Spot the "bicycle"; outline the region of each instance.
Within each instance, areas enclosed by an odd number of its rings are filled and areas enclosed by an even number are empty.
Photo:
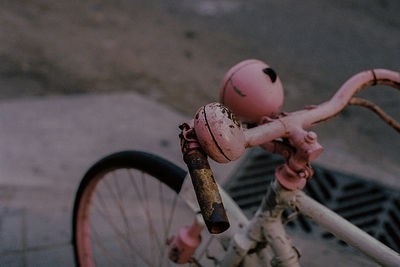
[[[112,154],[100,160],[89,169],[81,181],[76,196],[73,215],[73,242],[76,261],[79,266],[110,265],[136,265],[159,266],[188,263],[195,266],[299,266],[299,253],[285,232],[282,213],[289,208],[294,212],[285,221],[293,219],[299,213],[306,215],[342,240],[354,247],[378,263],[385,266],[400,266],[400,255],[330,210],[304,194],[301,190],[313,174],[310,162],[316,159],[323,151],[316,134],[306,129],[325,122],[334,117],[349,104],[364,106],[374,111],[386,122],[400,132],[400,125],[372,103],[353,96],[365,87],[381,84],[400,89],[400,73],[388,70],[378,69],[361,72],[348,79],[329,101],[291,113],[279,113],[283,100],[283,89],[279,78],[272,68],[259,60],[246,60],[234,66],[225,76],[220,97],[222,103],[212,103],[200,108],[192,121],[181,124],[181,146],[184,160],[188,167],[189,173],[166,160],[154,155],[138,151],[123,151]],[[276,167],[275,178],[253,218],[248,219],[226,192],[215,181],[206,156],[220,163],[237,160],[248,147],[260,146],[269,152],[282,155],[287,163]],[[200,234],[206,227],[210,233]]]

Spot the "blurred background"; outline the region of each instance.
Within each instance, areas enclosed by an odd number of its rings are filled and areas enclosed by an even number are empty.
[[[19,193],[17,186],[38,184],[46,169],[54,168],[47,178],[52,180],[60,171],[67,177],[73,177],[72,183],[60,182],[70,189],[60,222],[65,221],[63,216],[69,214],[74,190],[80,177],[93,161],[111,150],[153,146],[150,150],[168,156],[173,152],[178,162],[178,143],[174,138],[178,122],[192,116],[200,106],[218,100],[219,87],[223,76],[230,67],[244,59],[255,58],[265,61],[276,70],[282,81],[285,91],[284,111],[294,111],[311,104],[318,104],[329,99],[347,78],[358,72],[373,68],[385,68],[400,71],[400,2],[395,0],[294,1],[243,0],[149,0],[145,1],[121,0],[52,1],[47,0],[1,0],[0,5],[0,148],[0,200],[4,210],[14,200],[11,188]],[[359,175],[399,188],[400,139],[398,134],[370,111],[350,106],[332,122],[315,129],[326,152],[318,161],[325,166]],[[143,118],[155,119],[152,106],[165,107],[164,117],[165,127],[171,127],[170,133],[171,139],[160,137],[156,145],[128,138],[134,136],[136,127],[146,131],[147,124],[143,124]],[[375,102],[396,119],[400,120],[400,93],[389,87],[368,88],[361,95]],[[23,217],[28,200],[27,195],[20,195],[25,198],[14,212]],[[160,126],[148,125],[147,136],[161,136]],[[70,150],[76,146],[82,148],[83,144],[92,147],[87,154]],[[14,255],[18,255],[20,246],[30,247],[21,240],[15,243]],[[81,126],[85,131],[70,135],[68,131]],[[51,157],[41,160],[47,149],[53,148]],[[60,228],[64,241],[69,237],[69,232]],[[7,238],[11,240],[20,239],[23,232]],[[53,218],[42,214],[42,218],[54,223]],[[116,113],[107,120],[106,114]],[[12,255],[8,263],[15,263]],[[26,257],[21,266],[30,261]],[[166,119],[173,116],[172,124]],[[29,187],[26,192],[35,192]]]
[[[203,1],[185,0],[163,1],[150,0],[146,1],[119,0],[113,1],[49,1],[45,0],[11,1],[3,0],[1,4],[0,25],[1,29],[0,56],[0,98],[4,101],[10,99],[56,95],[132,91],[169,106],[183,114],[192,116],[199,106],[217,100],[220,83],[224,74],[232,65],[246,58],[257,58],[265,61],[277,71],[284,85],[286,97],[284,111],[291,111],[301,108],[305,105],[321,103],[331,97],[339,86],[354,73],[375,67],[400,70],[400,33],[399,2],[394,0],[364,1],[278,1],[247,1],[233,0]],[[369,166],[371,153],[379,155],[377,164],[387,169],[391,168],[386,162],[398,164],[400,147],[396,132],[388,128],[373,114],[368,111],[352,107],[345,110],[338,119],[319,130],[323,144],[334,144],[342,152],[356,153],[361,162]],[[388,113],[395,117],[400,114],[400,97],[394,90],[385,88],[367,90],[364,95],[383,106]],[[336,161],[340,161],[341,155],[336,155]],[[389,172],[397,173],[398,169]]]

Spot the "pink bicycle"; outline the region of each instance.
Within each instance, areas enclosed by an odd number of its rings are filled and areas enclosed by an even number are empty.
[[[360,105],[371,109],[390,125],[400,132],[400,125],[372,103],[353,96],[365,87],[381,84],[400,89],[400,73],[382,69],[376,69],[358,73],[345,82],[330,100],[317,106],[309,106],[303,110],[291,113],[279,113],[283,100],[283,90],[281,82],[273,69],[259,60],[246,60],[236,65],[226,74],[221,88],[220,103],[212,103],[200,108],[192,120],[181,125],[181,146],[184,160],[188,167],[189,174],[169,161],[148,153],[136,151],[124,151],[109,155],[92,166],[85,175],[76,194],[73,217],[73,242],[77,266],[169,266],[188,263],[194,266],[299,266],[300,254],[285,231],[282,213],[289,208],[293,211],[289,219],[301,213],[378,263],[385,266],[400,266],[400,255],[302,192],[307,181],[314,174],[309,162],[316,159],[323,151],[315,132],[305,130],[325,122],[334,117],[348,105]],[[224,190],[218,186],[208,163],[207,156],[220,163],[238,160],[246,148],[260,146],[269,152],[282,155],[286,162],[276,168],[275,177],[255,215],[249,220]]]

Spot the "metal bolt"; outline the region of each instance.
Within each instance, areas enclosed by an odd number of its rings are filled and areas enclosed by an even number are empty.
[[[307,174],[305,171],[301,171],[298,173],[301,178],[306,178]]]
[[[317,134],[315,132],[309,131],[311,132],[308,132],[304,139],[306,143],[311,144],[315,143],[315,142],[317,139]]]

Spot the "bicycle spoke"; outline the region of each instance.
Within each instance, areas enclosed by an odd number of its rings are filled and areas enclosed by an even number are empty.
[[[176,205],[177,205],[178,196],[177,193],[174,197],[173,202],[173,204],[171,208],[170,215],[168,219],[167,230],[167,236],[169,236],[171,227],[172,225],[172,218],[174,217]]]
[[[103,196],[100,191],[101,190],[98,190],[97,197],[98,198],[101,205],[105,211],[105,212],[100,209],[96,202],[95,207],[98,212],[109,224],[116,235],[121,239],[118,239],[125,242],[119,242],[122,249],[123,248],[125,252],[128,248],[128,255],[131,250],[145,262],[150,266],[151,266],[151,264],[149,258],[145,257],[141,251],[141,250],[135,247],[131,240],[126,238],[126,237],[118,228],[112,219],[113,216],[110,216],[109,208]],[[125,247],[128,246],[129,248]]]
[[[142,206],[144,209],[147,217],[148,225],[148,231],[149,235],[148,235],[151,246],[151,250],[149,250],[150,257],[152,256],[152,252],[155,250],[154,239],[152,228],[153,228],[151,224],[152,221],[150,217],[150,212],[148,206],[148,200],[146,196],[146,190],[145,181],[143,178],[143,173],[142,176],[142,189],[144,194],[144,198],[145,200],[143,204],[142,202]]]
[[[141,203],[142,202],[143,203],[142,207],[145,214],[147,220],[149,233],[149,237],[153,236],[155,237],[156,245],[158,245],[158,249],[161,256],[162,251],[161,250],[162,247],[157,235],[156,236],[152,233],[156,233],[156,231],[152,222],[151,216],[150,215],[150,211],[148,207],[148,200],[145,201],[141,193],[140,192],[139,187],[135,181],[135,179],[133,175],[130,170],[127,170],[130,178],[131,184],[133,185],[135,192],[137,195]],[[147,190],[142,191],[146,194]],[[153,240],[151,240],[152,245],[153,244]],[[147,205],[143,204],[147,202]]]
[[[96,230],[94,226],[91,223],[91,227],[94,234],[94,239],[101,251],[102,251],[103,255],[105,255],[108,262],[108,263],[112,263],[108,265],[110,266],[115,266],[115,259],[114,261],[111,256],[110,254],[106,248],[104,244],[100,238],[99,235]],[[123,263],[120,261],[116,260],[119,264],[121,267]],[[98,263],[94,263],[96,264],[97,267],[98,265]]]
[[[130,179],[130,181],[138,198],[139,198],[140,203],[142,203],[142,207],[145,213],[145,215],[148,221],[147,212],[146,214],[146,209],[143,208],[144,204],[143,203],[144,202],[141,194],[137,184],[135,181],[135,178],[134,178],[132,173],[131,170],[127,169],[127,172]],[[152,229],[148,228],[149,234],[149,238],[150,244],[152,248],[150,250],[149,248],[150,257],[151,259],[151,253],[154,249],[153,245],[153,241],[151,239],[151,230]]]
[[[167,235],[167,225],[165,224],[166,220],[165,213],[165,203],[162,184],[161,182],[158,182],[158,186],[160,198],[159,197],[160,202],[161,212],[162,221],[164,232],[164,237],[163,239],[164,241],[167,240],[168,236]]]
[[[119,180],[116,176],[116,172],[114,171],[112,174],[114,179],[113,179],[117,193],[118,201],[118,206],[124,222],[125,228],[127,232],[127,239],[130,244],[132,239],[133,237],[134,239],[134,231],[130,222],[129,221],[125,211],[124,198],[122,197],[123,195],[121,188],[119,184]]]
[[[95,208],[104,219],[108,222],[112,229],[119,238],[120,236],[121,241],[123,240],[126,242],[119,242],[121,248],[124,248],[124,252],[127,248],[128,250],[127,252],[129,256],[132,249],[132,251],[133,251],[140,257],[149,265],[151,265],[149,259],[145,258],[142,258],[145,256],[141,254],[141,249],[136,248],[133,243],[125,238],[124,234],[119,231],[118,228],[112,220],[110,216],[107,214],[111,214],[108,211],[106,213],[102,212],[96,202],[95,207]],[[108,210],[108,208],[103,199],[102,202],[102,207],[106,207],[107,211]],[[102,194],[98,193],[99,199],[102,199],[101,195]],[[127,244],[129,248],[126,247]],[[126,244],[126,245],[123,244],[127,243]]]
[[[118,206],[124,222],[125,228],[127,231],[127,235],[128,235],[127,239],[130,240],[133,233],[133,231],[125,212],[124,203],[122,196],[122,192],[117,178],[115,172],[112,172],[112,174],[115,179],[113,179],[114,181],[117,192]]]
[[[112,189],[112,188],[108,182],[108,180],[106,179],[104,179],[104,184],[105,184],[108,191],[113,195],[114,202],[118,207],[118,211],[119,209],[120,213],[122,216],[125,227],[125,228],[129,228],[127,220],[124,209],[123,209],[120,197],[122,196],[118,193],[115,193]],[[131,243],[130,238],[129,229],[128,230],[128,236],[123,235],[123,239],[124,239],[126,243],[130,244]],[[116,180],[118,179],[114,179],[114,181]],[[116,183],[115,181],[114,184]]]
[[[127,242],[123,242],[124,236],[118,229],[118,228],[108,215],[101,211],[97,204],[94,205],[96,206],[94,206],[97,211],[108,223],[111,227],[114,233],[119,237],[118,240],[119,246],[120,246],[123,253],[128,257],[129,257],[131,249],[132,250],[134,251],[138,249],[134,248],[133,244],[125,244]],[[94,228],[93,224],[92,223],[91,226],[93,230]]]
[[[157,246],[158,244],[158,248],[160,255],[160,260],[162,260],[163,251],[163,247],[166,247],[161,245],[158,235],[153,224],[153,219],[152,221],[149,203],[148,193],[146,183],[145,174],[143,171],[141,177],[143,194],[145,200],[145,204],[144,205],[148,215],[149,220],[148,218],[150,236],[153,237],[156,243]]]
[[[168,237],[167,234],[167,228],[165,222],[166,222],[165,213],[165,206],[162,183],[160,182],[158,182],[159,200],[160,204],[162,221],[163,233],[164,235],[162,240],[163,240],[165,243]],[[166,252],[168,248],[168,246],[164,246],[164,250],[163,248],[159,266],[161,267],[162,266],[162,262],[164,258]],[[168,264],[169,266],[169,261]]]

